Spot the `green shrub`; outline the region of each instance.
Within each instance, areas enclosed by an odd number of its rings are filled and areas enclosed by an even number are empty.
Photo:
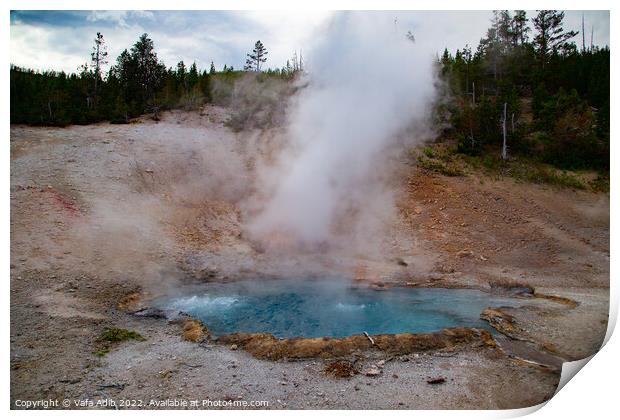
[[[94,355],[98,357],[102,357],[109,353],[109,348],[104,348],[97,350],[93,352]]]
[[[139,333],[125,329],[117,328],[105,328],[101,334],[99,338],[102,341],[113,343],[125,341],[129,340],[146,341]]]
[[[435,157],[435,153],[432,147],[428,146],[423,149],[423,154],[429,158],[433,158]]]
[[[92,353],[98,357],[103,357],[111,350],[111,346],[114,344],[130,340],[143,341],[147,340],[137,332],[114,327],[110,328],[105,328],[99,336],[96,342],[101,346]]]
[[[589,185],[592,189],[593,190],[599,192],[609,192],[610,188],[610,182],[609,175],[607,174],[605,175],[599,174],[594,180],[590,181]]]
[[[464,176],[465,174],[462,169],[461,169],[453,163],[444,162],[434,159],[421,158],[418,161],[418,167],[452,177],[457,176]]]
[[[485,156],[482,162],[483,166],[488,170],[496,170],[498,167],[498,159],[491,156]]]

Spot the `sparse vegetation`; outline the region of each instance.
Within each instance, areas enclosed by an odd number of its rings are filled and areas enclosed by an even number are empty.
[[[450,163],[445,162],[441,160],[435,159],[420,158],[418,161],[418,167],[439,173],[443,175],[450,176],[464,176],[465,174],[462,170],[455,165]]]
[[[459,152],[457,147],[442,143],[425,146],[417,156],[418,166],[424,169],[433,171],[448,176],[464,176],[474,171],[479,171],[493,179],[499,179],[505,177],[509,177],[518,181],[549,185],[558,188],[567,188],[579,190],[609,191],[609,177],[599,173],[595,179],[589,180],[578,172],[561,169],[532,158],[522,157],[513,159],[503,160],[500,156],[489,153],[484,155],[474,156]]]
[[[131,340],[141,341],[145,341],[145,338],[140,335],[139,333],[125,329],[119,328],[105,328],[98,339],[105,342],[114,343]]]
[[[488,155],[482,158],[478,157],[462,156],[464,160],[470,164],[473,168],[480,168],[488,175],[495,178],[502,177],[510,177],[517,180],[539,184],[545,184],[562,188],[583,189],[587,189],[587,185],[574,173],[556,168],[551,165],[532,159],[525,158],[508,160],[504,161],[498,156]]]
[[[589,186],[593,191],[604,192],[610,192],[610,181],[609,174],[601,174],[599,173],[596,178],[589,182]]]
[[[225,123],[230,129],[236,132],[248,129],[266,128],[284,124],[285,108],[289,98],[295,91],[295,86],[286,79],[275,73],[266,71],[260,72],[250,71],[248,72],[237,72],[236,76],[222,77],[215,77],[213,81],[213,99],[215,103],[229,107],[232,111],[229,120]]]
[[[464,176],[465,173],[461,167],[461,162],[452,152],[448,146],[444,144],[432,144],[423,148],[421,154],[413,154],[417,159],[417,166],[421,168],[448,176]]]
[[[431,147],[425,147],[423,150],[424,155],[429,158],[431,158],[431,159],[435,157],[435,153],[433,148]]]
[[[101,348],[101,349],[94,351],[93,354],[98,357],[102,357],[109,353],[109,348]]]
[[[105,328],[96,340],[99,346],[99,348],[92,353],[96,356],[101,357],[106,355],[111,349],[112,345],[122,342],[131,340],[140,341],[145,341],[145,338],[137,332],[120,328],[113,327],[111,328]]]

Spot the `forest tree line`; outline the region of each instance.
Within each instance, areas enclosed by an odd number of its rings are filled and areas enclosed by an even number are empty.
[[[102,34],[98,33],[95,39],[90,63],[82,65],[77,73],[46,71],[40,72],[11,65],[10,75],[11,91],[11,123],[21,123],[37,125],[65,126],[69,124],[87,124],[106,120],[115,123],[127,123],[133,118],[150,112],[156,116],[160,110],[175,108],[196,109],[205,103],[213,101],[224,104],[230,101],[235,80],[249,72],[255,71],[259,80],[274,78],[288,80],[301,70],[302,63],[296,55],[281,69],[269,69],[262,71],[261,66],[266,60],[267,49],[259,40],[249,55],[245,70],[240,71],[226,65],[219,72],[212,61],[209,70],[199,69],[195,63],[188,66],[181,60],[175,67],[167,68],[157,56],[153,40],[145,32],[130,49],[125,49],[104,76],[102,69],[108,62],[107,49]]]
[[[447,90],[437,111],[438,120],[445,128],[443,135],[457,140],[458,152],[472,155],[533,156],[559,167],[607,169],[609,165],[610,49],[586,45],[584,34],[563,29],[563,12],[543,9],[530,19],[523,10],[512,11],[495,11],[490,28],[475,50],[467,45],[453,55],[446,49],[438,59],[438,67]],[[280,104],[294,88],[287,82],[303,69],[302,57],[296,55],[282,68],[261,70],[268,54],[264,45],[257,41],[242,71],[226,66],[218,72],[212,62],[209,69],[198,69],[195,62],[188,67],[182,60],[174,67],[166,67],[157,56],[153,41],[144,33],[130,49],[123,50],[104,76],[102,69],[109,62],[103,36],[97,33],[90,62],[84,64],[77,73],[47,71],[39,72],[11,66],[11,122],[38,125],[86,124],[106,120],[115,123],[125,123],[142,114],[172,108],[195,109],[208,102],[224,105],[240,105],[231,120],[233,129],[248,128],[248,122],[256,122],[255,115],[263,115],[261,123],[277,120],[284,107]],[[243,84],[234,83],[250,72],[276,95],[245,88],[262,97],[244,100]],[[582,45],[576,43],[581,37]]]
[[[491,26],[475,51],[467,45],[453,55],[446,49],[440,59],[441,72],[452,98],[443,109],[448,128],[445,134],[456,138],[459,152],[472,155],[503,154],[504,137],[503,130],[505,126],[508,156],[516,154],[534,156],[545,162],[562,168],[573,169],[587,168],[604,169],[609,168],[610,50],[586,44],[584,34],[563,29],[564,12],[552,10],[541,10],[531,19],[533,31],[528,24],[528,18],[524,10],[510,11],[495,11]]]

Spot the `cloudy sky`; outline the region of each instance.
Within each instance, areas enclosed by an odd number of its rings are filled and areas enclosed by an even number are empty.
[[[208,68],[212,60],[219,70],[225,64],[242,69],[246,56],[258,38],[265,44],[269,52],[267,65],[280,68],[294,52],[301,50],[305,57],[312,57],[312,48],[325,32],[332,12],[308,11],[284,12],[262,11],[27,11],[10,11],[10,55],[12,64],[41,70],[48,69],[75,72],[78,66],[88,61],[95,34],[102,31],[108,47],[110,65],[114,62],[121,51],[130,47],[142,33],[147,32],[154,41],[157,53],[167,66],[175,66],[180,59],[187,63],[196,62],[199,68]],[[385,29],[405,33],[411,29],[419,43],[423,43],[431,50],[441,52],[446,46],[451,52],[468,44],[475,48],[488,27],[492,15],[491,11],[389,11],[395,18],[394,27]],[[594,45],[609,45],[609,11],[585,11],[586,43],[590,43],[591,28],[594,27]],[[568,29],[581,30],[582,11],[567,11],[564,26]],[[581,46],[581,34],[574,40]],[[531,11],[528,16],[533,16],[535,12]]]

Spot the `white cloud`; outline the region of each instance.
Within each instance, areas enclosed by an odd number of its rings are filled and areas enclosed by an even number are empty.
[[[310,59],[313,49],[328,33],[325,29],[333,12],[321,11],[240,11],[218,12],[194,11],[185,12],[147,11],[92,11],[84,14],[82,26],[42,23],[14,16],[10,28],[11,63],[35,69],[52,69],[73,72],[81,64],[88,61],[96,32],[101,31],[106,39],[111,65],[123,49],[131,47],[143,32],[147,32],[154,41],[159,56],[167,66],[174,66],[180,60],[190,63],[196,61],[200,68],[207,68],[212,60],[219,69],[225,64],[243,67],[246,53],[250,52],[256,40],[260,39],[269,51],[267,64],[272,67],[282,67],[295,51],[302,50],[305,58]],[[376,17],[398,18],[395,30],[404,33],[411,29],[417,39],[434,48],[438,54],[446,47],[453,52],[469,43],[474,49],[490,25],[491,11],[390,11],[379,13]],[[594,42],[599,45],[609,44],[609,13],[604,11],[585,11],[586,43],[590,38],[590,27],[594,26]],[[567,11],[565,21],[566,29],[581,30],[581,11]],[[534,17],[535,11],[529,11],[527,16]],[[582,38],[574,40],[579,44]]]
[[[128,27],[126,20],[128,13],[127,11],[92,11],[86,16],[87,21],[92,22],[106,21],[115,23],[122,27]]]

